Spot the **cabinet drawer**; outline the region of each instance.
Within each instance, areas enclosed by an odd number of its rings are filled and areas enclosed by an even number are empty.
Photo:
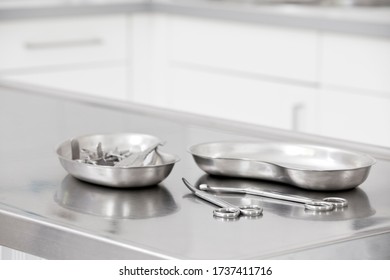
[[[173,17],[169,20],[168,27],[170,35],[170,54],[172,61],[190,63],[207,66],[253,73],[270,76],[314,82],[317,78],[317,49],[318,37],[316,31],[273,27],[242,23],[180,17]]]
[[[83,17],[78,17],[54,19],[44,19],[24,20],[0,22],[0,70],[27,68],[40,66],[63,65],[77,63],[84,63],[100,61],[126,59],[126,16],[97,16],[85,18]]]
[[[321,93],[320,110],[320,133],[326,136],[344,139],[356,142],[366,143],[383,146],[390,147],[390,131],[388,128],[390,125],[390,99],[384,97],[342,92],[334,90],[325,90]]]
[[[323,39],[323,51],[321,61],[323,67],[321,77],[321,82],[327,85],[332,85],[372,91],[373,90],[383,92],[390,92],[390,39],[382,38],[354,36],[331,34],[324,34]]]
[[[169,85],[167,91],[166,106],[178,110],[182,110],[217,117],[250,123],[286,129],[292,129],[305,132],[314,132],[315,128],[316,100],[316,90],[297,86],[290,86],[221,74],[203,72],[194,70],[176,68],[172,70]],[[159,104],[162,104],[161,99]]]
[[[81,68],[37,73],[13,75],[6,75],[3,78],[15,81],[56,89],[71,91],[83,94],[90,94],[109,98],[125,100],[129,97],[127,93],[127,80],[128,72],[125,63],[115,65],[101,66],[97,68]]]

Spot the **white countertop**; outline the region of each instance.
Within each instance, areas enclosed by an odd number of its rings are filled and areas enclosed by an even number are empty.
[[[261,14],[266,13],[280,16],[299,17],[310,19],[320,19],[337,20],[344,19],[342,20],[381,23],[390,23],[390,6],[352,6],[322,5],[288,4],[253,4],[257,1],[244,1],[202,0],[156,0],[151,1],[157,4],[162,4],[176,6],[181,6],[190,8],[205,7],[212,9],[219,9],[235,11],[244,11],[248,13],[257,13]]]
[[[324,5],[282,4],[255,4],[250,1],[198,0],[79,0],[56,0],[52,1],[44,0],[0,0],[0,20],[8,20],[39,17],[51,17],[90,14],[146,12],[160,12],[218,19],[233,20],[299,28],[306,28],[363,35],[383,36],[390,37],[390,6],[346,6]]]

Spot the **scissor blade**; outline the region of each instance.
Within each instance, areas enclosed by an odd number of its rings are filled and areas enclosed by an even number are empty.
[[[189,190],[190,189],[193,194],[202,199],[220,207],[235,208],[239,208],[221,199],[204,191],[202,191],[198,189],[193,186],[184,178],[182,178],[183,181]]]
[[[185,178],[182,178],[183,183],[184,183],[189,190],[194,193],[196,193],[196,188],[189,183]]]

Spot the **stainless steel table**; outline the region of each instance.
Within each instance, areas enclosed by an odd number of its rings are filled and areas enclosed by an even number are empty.
[[[390,151],[381,148],[231,122],[133,104],[59,92],[54,93],[42,89],[12,85],[3,83],[0,88],[0,244],[45,258],[54,259],[279,259],[295,259],[390,259]],[[290,203],[276,204],[270,199],[256,199],[251,197],[225,196],[232,202],[257,202],[264,206],[264,215],[258,219],[241,219],[231,222],[216,220],[212,214],[213,206],[194,197],[181,182],[181,176],[193,182],[200,180],[220,180],[207,177],[196,165],[187,151],[188,147],[196,143],[221,140],[246,140],[250,139],[316,143],[348,148],[370,153],[378,159],[367,181],[357,189],[336,194],[349,199],[350,205],[345,211],[314,215],[303,210],[302,206]],[[54,151],[55,146],[63,140],[77,135],[106,132],[135,132],[153,134],[168,142],[162,150],[180,155],[181,159],[167,179],[157,187],[132,190],[105,188],[81,182],[68,175],[61,167]],[[317,197],[325,194],[261,181],[250,181],[261,188],[282,189],[291,193],[311,195]]]

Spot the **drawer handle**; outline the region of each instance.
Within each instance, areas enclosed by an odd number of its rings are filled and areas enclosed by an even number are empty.
[[[295,104],[292,108],[292,128],[294,131],[298,131],[298,132],[303,130],[304,126],[305,116],[304,117],[305,111],[305,105],[302,103],[297,103],[299,104]]]
[[[30,42],[26,42],[24,45],[25,48],[29,50],[43,50],[47,49],[66,48],[75,47],[94,46],[101,45],[103,44],[103,40],[99,38],[90,38],[86,39],[77,39],[73,40],[55,41]]]

